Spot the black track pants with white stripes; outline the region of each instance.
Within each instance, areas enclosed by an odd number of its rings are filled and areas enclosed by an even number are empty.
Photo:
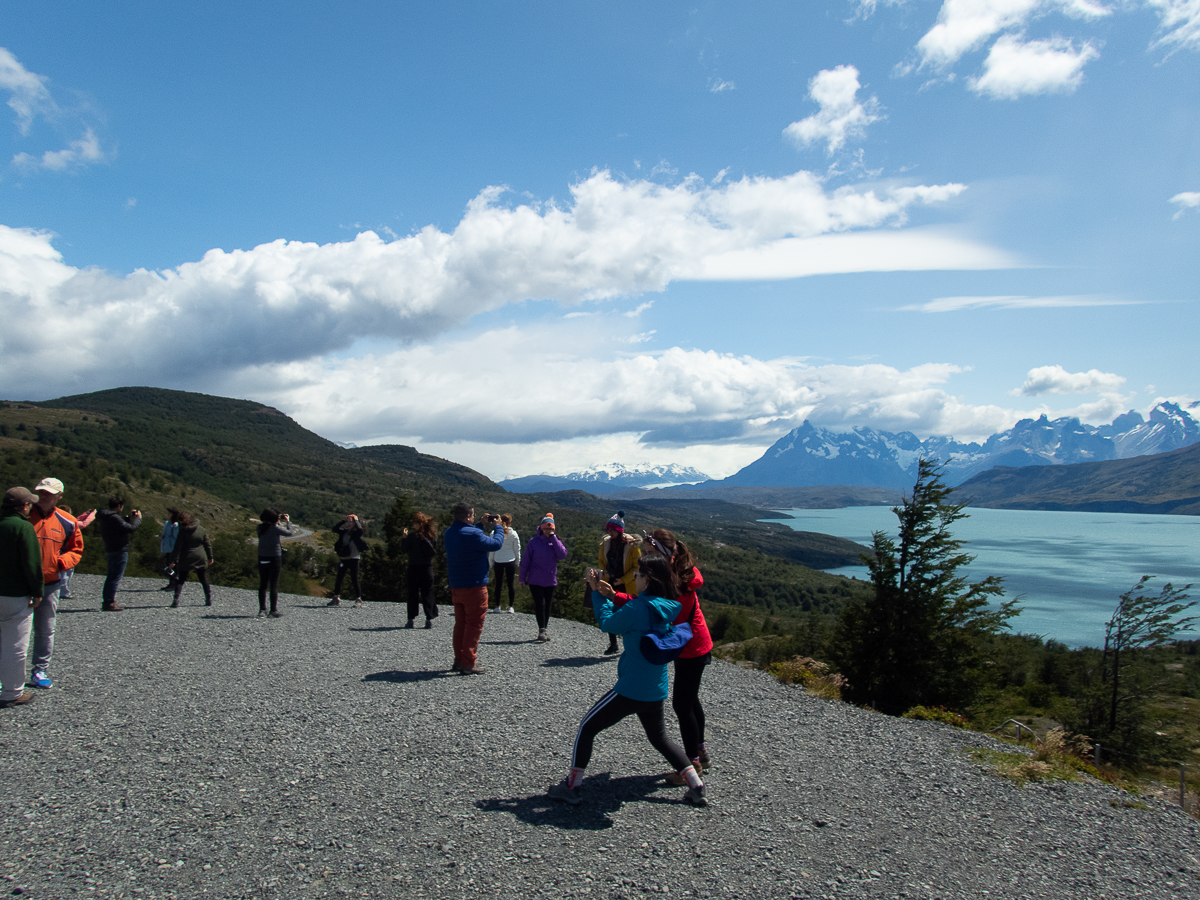
[[[591,758],[595,738],[598,733],[616,724],[630,715],[637,714],[651,744],[659,751],[675,771],[681,771],[691,764],[683,750],[666,736],[664,716],[664,701],[637,701],[610,691],[591,708],[581,723],[573,749],[571,766],[575,768],[586,768]]]

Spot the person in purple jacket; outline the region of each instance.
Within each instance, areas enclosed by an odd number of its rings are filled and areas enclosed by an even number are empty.
[[[567,557],[567,550],[555,533],[555,523],[553,513],[547,513],[540,523],[537,532],[527,543],[521,559],[518,576],[519,583],[528,586],[533,597],[538,630],[537,642],[549,642],[548,625],[552,610],[552,601],[554,590],[557,585],[557,563]]]

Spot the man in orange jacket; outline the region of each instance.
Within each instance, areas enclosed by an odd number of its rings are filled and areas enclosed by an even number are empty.
[[[74,516],[56,508],[64,492],[63,482],[53,477],[46,477],[35,488],[39,501],[31,508],[29,519],[38,538],[41,551],[43,581],[43,601],[34,609],[33,624],[34,635],[32,669],[29,686],[49,689],[53,683],[46,673],[52,658],[59,584],[64,571],[75,567],[81,559],[83,548],[81,530]]]

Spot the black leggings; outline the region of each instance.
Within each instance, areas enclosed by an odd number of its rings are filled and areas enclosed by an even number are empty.
[[[269,589],[270,599],[270,608],[273,612],[277,609],[278,593],[278,582],[282,566],[282,557],[277,557],[259,558],[258,566],[260,581],[258,593],[260,610],[265,610],[267,606],[267,594]]]
[[[176,602],[180,599],[181,593],[183,586],[187,580],[191,569],[184,567],[177,570],[174,591],[174,598]],[[207,579],[207,566],[201,566],[194,569],[198,580],[202,586],[206,601],[211,600],[211,589]]]
[[[711,652],[700,657],[690,658],[676,658],[675,663],[675,676],[672,700],[674,710],[679,721],[685,752],[690,760],[699,757],[700,747],[704,742],[705,715],[698,696],[704,668],[711,662]]]
[[[434,598],[434,578],[432,569],[415,569],[410,566],[407,577],[408,596],[407,603],[407,612],[409,620],[415,619],[418,613],[423,606],[427,620],[431,620],[439,615]]]
[[[509,606],[513,606],[515,596],[514,579],[518,563],[514,561],[505,563],[497,562],[493,563],[493,570],[494,582],[496,587],[494,601],[503,607],[501,598],[504,582],[507,578],[507,584],[509,600]]]
[[[359,575],[360,559],[356,558],[340,559],[333,592],[335,596],[339,596],[345,575],[349,572],[356,599],[361,597],[361,591],[359,581]]]
[[[663,705],[663,701],[637,701],[618,694],[613,690],[600,699],[585,716],[579,728],[572,754],[571,767],[585,769],[592,755],[594,739],[599,732],[612,726],[631,714],[637,715],[650,742],[663,756],[675,771],[681,771],[692,763],[683,750],[666,736]]]
[[[533,597],[535,616],[539,630],[547,628],[552,614],[552,604],[555,587],[529,584],[528,587]]]

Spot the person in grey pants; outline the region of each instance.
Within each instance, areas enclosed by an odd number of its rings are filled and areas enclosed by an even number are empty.
[[[22,705],[33,700],[33,692],[24,690],[27,650],[34,608],[41,603],[43,588],[40,547],[36,533],[26,517],[38,497],[26,489],[16,487],[8,490],[0,506],[0,707]]]

